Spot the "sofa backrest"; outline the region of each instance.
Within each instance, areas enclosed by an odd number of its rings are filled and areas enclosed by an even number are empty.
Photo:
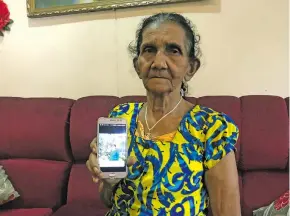
[[[245,216],[252,215],[253,210],[268,204],[272,201],[277,198],[288,189],[288,170],[286,167],[288,163],[289,127],[289,121],[286,100],[280,97],[274,96],[245,96],[240,98],[231,96],[207,96],[198,98],[187,98],[191,102],[210,107],[218,111],[223,112],[231,116],[240,129],[240,136],[238,140],[236,157],[238,163],[242,210]],[[90,200],[95,203],[99,202],[97,194],[97,186],[92,183],[90,174],[87,171],[84,163],[90,153],[89,144],[96,134],[96,122],[99,117],[106,116],[113,107],[118,104],[128,102],[143,102],[147,99],[142,96],[127,96],[122,98],[103,96],[93,96],[84,98],[77,100],[72,109],[71,115],[70,134],[73,156],[78,165],[73,165],[68,192],[68,202],[86,200]],[[86,185],[87,189],[77,188],[77,184]]]
[[[89,96],[75,101],[67,99],[43,99],[0,98],[0,164],[4,166],[12,182],[22,197],[10,203],[6,208],[33,207],[56,207],[64,203],[83,202],[90,202],[105,208],[100,202],[98,192],[98,186],[93,183],[90,175],[86,168],[85,164],[90,152],[89,144],[96,135],[96,124],[99,117],[108,115],[109,111],[117,104],[128,102],[142,102],[147,100],[144,96],[128,96],[119,98],[112,96]],[[240,136],[238,140],[236,157],[238,163],[242,210],[244,216],[250,216],[254,208],[255,209],[268,204],[278,197],[288,189],[289,175],[288,169],[289,145],[289,120],[287,108],[289,98],[284,99],[276,96],[244,96],[239,98],[231,96],[208,96],[197,98],[191,97],[187,99],[194,103],[210,107],[218,111],[223,112],[231,116],[240,129]]]
[[[289,180],[289,174],[287,166],[289,155],[289,119],[286,102],[283,98],[275,96],[246,96],[240,98],[241,104],[241,143],[239,169],[242,174],[242,201],[243,211],[245,215],[251,215],[253,210],[263,206],[268,205],[288,190]]]
[[[61,206],[66,200],[66,186],[72,160],[68,134],[69,130],[69,113],[74,101],[67,99],[61,99],[51,98],[41,99],[35,98],[31,99],[15,98],[0,98],[0,163],[4,168],[8,175],[12,183],[21,196],[19,198],[2,206],[6,208],[51,208]]]
[[[109,112],[113,107],[119,103],[119,98],[112,96],[92,96],[79,99],[74,104],[71,111],[70,124],[70,139],[73,156],[75,163],[72,167],[68,188],[68,193],[67,202],[90,202],[95,203],[101,207],[103,207],[99,200],[98,191],[98,185],[93,184],[91,176],[86,168],[85,163],[91,151],[89,145],[92,140],[96,135],[96,131],[97,119],[102,116],[107,116]]]

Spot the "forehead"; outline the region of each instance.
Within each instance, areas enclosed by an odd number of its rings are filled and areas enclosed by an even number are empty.
[[[176,43],[183,47],[185,47],[185,32],[182,27],[174,23],[164,23],[158,24],[160,23],[156,23],[149,25],[144,31],[142,36],[143,38],[142,43]]]

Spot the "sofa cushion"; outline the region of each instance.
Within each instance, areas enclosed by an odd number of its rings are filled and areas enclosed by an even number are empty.
[[[52,210],[48,208],[34,208],[30,209],[19,209],[5,210],[1,210],[0,212],[0,216],[48,216],[52,214]]]
[[[21,196],[17,199],[2,206],[7,209],[20,208],[51,208],[58,207],[65,202],[66,194],[66,187],[68,179],[69,171],[69,164],[66,162],[62,162],[43,160],[21,159],[13,159],[9,160],[1,160],[0,163],[4,166],[8,176],[15,188]]]
[[[252,216],[254,210],[267,205],[280,196],[286,191],[288,190],[289,184],[289,172],[268,172],[264,171],[258,172],[248,172],[244,173],[243,178],[243,193],[242,197],[243,203],[243,216]]]
[[[69,126],[68,122],[69,112],[74,100],[51,98],[43,99],[33,98],[28,99],[20,98],[0,98],[0,159],[7,158],[24,158],[39,159],[58,160],[71,161],[70,157],[69,138],[68,132]]]
[[[53,216],[105,216],[108,211],[108,209],[106,208],[101,208],[94,202],[79,202],[75,203],[70,203],[64,206],[63,206],[54,213]]]
[[[241,151],[240,168],[243,170],[276,169],[285,170],[288,160],[289,153],[288,149],[289,143],[289,122],[286,104],[283,98],[276,96],[246,96],[241,98],[242,122],[242,135],[241,140],[242,146]]]
[[[76,164],[72,166],[68,187],[68,192],[67,203],[72,203],[88,201],[88,202],[92,202],[97,206],[100,208],[104,208],[104,206],[101,201],[99,195],[98,187],[99,187],[97,184],[93,183],[91,175],[87,169],[85,164]]]
[[[85,97],[80,99],[76,101],[72,108],[71,112],[70,123],[70,136],[71,146],[73,154],[74,159],[79,162],[83,162],[87,160],[90,152],[89,144],[96,135],[97,127],[97,121],[99,117],[107,117],[111,109],[119,103],[119,99],[117,97],[109,96],[93,96],[89,97]]]
[[[15,190],[4,169],[3,166],[0,166],[0,205],[2,205],[11,201],[12,201],[18,197],[19,197],[19,193]]]

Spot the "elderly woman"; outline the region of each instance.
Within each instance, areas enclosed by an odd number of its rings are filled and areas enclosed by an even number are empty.
[[[187,83],[194,75],[199,68],[200,62],[198,58],[199,50],[199,37],[194,30],[190,21],[181,15],[173,13],[160,13],[144,19],[136,33],[136,44],[129,46],[129,50],[135,55],[133,61],[134,67],[147,92],[147,103],[127,103],[116,106],[111,112],[109,118],[125,118],[129,122],[128,139],[129,170],[127,177],[113,184],[102,178],[102,173],[98,170],[96,150],[96,138],[91,143],[92,152],[87,162],[87,166],[93,176],[94,182],[100,181],[100,192],[103,201],[110,209],[107,215],[169,215],[200,216],[207,215],[210,204],[214,216],[241,216],[237,168],[234,151],[239,132],[237,127],[229,116],[206,107],[188,102],[183,96],[187,91]]]

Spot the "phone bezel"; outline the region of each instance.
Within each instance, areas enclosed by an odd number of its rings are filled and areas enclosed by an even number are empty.
[[[125,167],[117,168],[116,167],[104,168],[100,167],[100,164],[98,160],[100,170],[103,174],[104,178],[123,178],[127,176],[128,169],[126,164],[125,162]],[[97,144],[99,147],[99,138],[98,140],[99,134],[99,130],[100,124],[108,124],[108,125],[112,124],[116,125],[117,124],[121,124],[126,126],[126,144],[128,140],[128,127],[127,120],[122,118],[110,118],[100,117],[97,121]],[[127,158],[128,149],[128,145],[126,145],[125,148],[126,155],[124,156]],[[99,150],[97,147],[97,151],[99,154]]]

